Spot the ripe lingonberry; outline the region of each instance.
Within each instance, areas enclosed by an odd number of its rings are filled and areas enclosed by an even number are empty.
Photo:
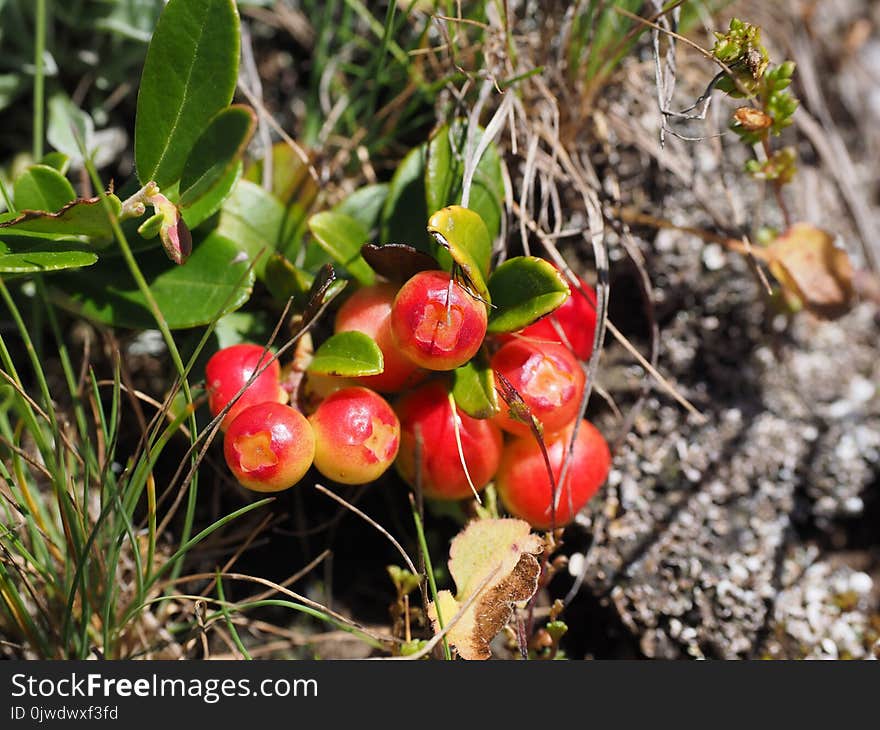
[[[462,285],[452,279],[448,273],[441,271],[423,271],[410,278],[396,295],[391,312],[391,329],[396,345],[407,358],[424,368],[434,370],[452,370],[470,360],[478,351],[486,334],[487,320],[486,306],[467,292]]]
[[[390,315],[397,288],[388,282],[359,289],[343,304],[336,315],[335,324],[335,332],[359,331],[373,338],[382,352],[384,361],[384,370],[381,374],[357,378],[359,383],[381,392],[394,393],[413,386],[424,377],[424,372],[419,369],[417,365],[402,354],[395,344],[392,336]]]
[[[314,465],[325,477],[344,484],[364,484],[375,480],[385,472],[397,456],[400,439],[400,427],[398,419],[391,407],[383,398],[373,391],[363,387],[349,387],[335,392],[323,401],[309,419],[315,433],[316,445]]]
[[[493,477],[498,467],[502,446],[501,432],[491,421],[474,419],[456,408],[455,413],[450,402],[448,388],[441,382],[431,382],[403,397],[396,408],[401,424],[401,446],[396,465],[401,476],[411,485],[415,486],[417,480],[416,465],[417,442],[421,442],[420,455],[420,482],[426,496],[441,499],[462,499],[472,495],[459,452],[454,418],[458,418],[458,429],[463,457],[475,489],[482,489]]]
[[[225,435],[224,444],[224,454],[227,464],[234,475],[243,486],[259,492],[272,492],[287,489],[299,481],[307,472],[313,461],[315,453],[315,437],[311,426],[306,418],[296,409],[279,403],[266,402],[243,409],[231,423]]]
[[[254,373],[270,362],[272,355],[259,345],[253,344],[239,344],[219,350],[209,359],[205,370],[209,409],[213,417],[217,416],[249,380]],[[221,425],[223,431],[227,430],[237,414],[249,406],[265,402],[286,403],[289,395],[280,385],[280,367],[278,361],[274,359],[253,381],[225,415]]]
[[[552,488],[544,457],[539,444],[532,436],[521,437],[513,440],[505,446],[495,482],[501,499],[508,511],[539,529],[548,529],[553,525],[559,527],[568,524],[598,490],[607,477],[611,462],[610,450],[600,432],[585,419],[580,425],[564,483],[556,487],[555,516],[553,512]],[[560,479],[563,464],[567,456],[573,425],[545,442],[555,482]]]
[[[585,374],[570,350],[560,344],[549,342],[540,344],[522,340],[513,340],[502,346],[491,359],[492,368],[497,373],[504,376],[518,392],[535,417],[541,422],[545,434],[550,435],[570,424],[576,419],[585,383]],[[504,406],[496,418],[498,425],[505,430],[516,435],[524,436],[530,433],[530,427],[521,421],[512,419]]]

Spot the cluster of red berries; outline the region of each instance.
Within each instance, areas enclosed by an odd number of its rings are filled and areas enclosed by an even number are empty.
[[[260,491],[276,491],[294,485],[313,464],[323,476],[346,485],[373,482],[393,464],[410,485],[419,484],[428,498],[464,499],[493,480],[508,511],[541,529],[568,524],[605,480],[610,466],[610,451],[599,431],[587,421],[582,421],[571,444],[586,378],[578,360],[590,357],[595,327],[595,294],[584,281],[557,311],[515,334],[491,337],[491,366],[500,384],[513,387],[539,426],[556,483],[553,490],[542,449],[529,424],[504,405],[494,418],[476,419],[461,411],[451,396],[449,379],[441,374],[466,364],[487,341],[487,307],[446,271],[420,271],[400,287],[386,282],[358,289],[338,310],[334,332],[358,331],[372,337],[384,356],[383,373],[351,379],[333,377],[331,387],[308,418],[287,403],[287,392],[279,385],[280,367],[260,345],[238,345],[217,352],[208,363],[206,377],[212,415],[218,415],[261,367],[268,363],[223,417],[224,451],[230,469],[242,485]],[[399,396],[393,408],[380,393]],[[561,474],[570,448],[572,453],[565,473]]]

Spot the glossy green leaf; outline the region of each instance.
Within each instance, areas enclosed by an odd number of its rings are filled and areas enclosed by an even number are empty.
[[[488,331],[494,333],[512,332],[524,328],[539,318],[556,310],[570,295],[570,290],[562,274],[547,261],[536,257],[521,256],[507,260],[494,271],[488,283],[492,296],[493,305],[488,322]]]
[[[371,231],[377,227],[382,210],[388,197],[390,185],[386,183],[378,183],[360,187],[334,207],[334,211],[351,216],[356,219]]]
[[[425,188],[428,211],[433,212],[447,206],[461,202],[465,157],[467,141],[467,123],[460,118],[451,124],[445,125],[432,136],[428,145],[425,175]],[[500,157],[494,144],[489,144],[478,163],[472,182],[468,207],[479,215],[484,221],[491,241],[499,234],[504,194],[504,185]],[[474,147],[479,144],[484,130],[478,127],[473,140]]]
[[[297,304],[302,304],[307,296],[314,280],[312,275],[296,266],[281,254],[275,253],[270,256],[266,264],[264,274],[264,281],[267,288],[274,298],[280,301],[285,301],[292,297]]]
[[[427,145],[422,145],[408,152],[395,172],[390,183],[387,198],[381,214],[380,240],[386,243],[398,243],[410,245],[433,256],[435,246],[425,229],[425,223],[429,215],[426,202],[425,189],[425,166]]]
[[[260,255],[256,268],[257,276],[262,278],[269,255],[276,250],[280,239],[286,211],[278,200],[259,186],[246,180],[240,180],[224,203],[220,215],[216,232],[233,241],[252,259]]]
[[[37,234],[79,236],[101,239],[112,238],[113,232],[100,197],[93,198],[76,200],[51,213],[28,211],[13,216],[5,215],[0,218],[0,231],[21,235],[33,235]],[[107,196],[113,215],[118,217],[121,211],[121,201],[113,194]]]
[[[238,161],[231,169],[227,171],[226,175],[213,186],[210,191],[186,208],[181,209],[181,215],[191,231],[218,212],[241,178],[243,167],[242,161]]]
[[[156,248],[138,255],[138,263],[150,286],[150,290],[170,328],[179,329],[203,325],[243,305],[250,296],[254,280],[253,271],[248,270],[248,262],[241,259],[238,246],[233,242],[214,232],[195,242],[193,252],[186,264],[179,266],[170,263]],[[73,277],[65,275],[59,283],[68,293],[67,305],[86,317],[115,326],[137,328],[155,327],[155,319],[123,260],[119,257],[103,258],[98,265]]]
[[[256,127],[256,115],[249,107],[241,105],[233,105],[218,112],[198,138],[183,167],[180,182],[180,207],[188,208],[209,194],[218,185],[224,181],[239,162]]]
[[[40,164],[31,166],[16,179],[14,183],[13,194],[16,208],[20,211],[28,210],[53,212],[58,210],[75,199],[76,195],[74,188],[65,176],[52,167]]]
[[[310,373],[324,375],[354,377],[381,374],[384,369],[383,355],[375,341],[366,334],[355,331],[348,331],[333,335],[319,347],[307,369]]]
[[[335,261],[351,273],[362,285],[371,285],[375,280],[375,274],[360,254],[360,250],[369,237],[369,230],[358,220],[350,216],[332,211],[323,211],[310,217],[308,221],[309,230],[317,243],[332,256]]]
[[[458,206],[451,206],[436,212],[429,220],[427,229],[437,243],[437,257],[442,267],[453,272],[456,278],[470,291],[488,305],[492,300],[485,281],[483,262],[488,271],[488,258],[485,254],[483,247],[488,240],[484,225],[478,215],[472,211]]]
[[[452,393],[458,407],[467,414],[475,418],[482,419],[489,418],[497,414],[500,410],[495,384],[494,373],[489,365],[488,358],[483,350],[477,357],[453,371],[453,386]]]
[[[97,254],[77,248],[70,243],[31,238],[21,238],[6,242],[0,241],[0,274],[26,274],[48,272],[93,265],[98,259]]]
[[[185,162],[197,139],[217,112],[229,105],[236,86],[240,51],[239,18],[234,0],[170,0],[163,10],[149,45],[139,90],[135,128],[135,155],[138,177],[143,184],[151,180],[164,187],[179,180]]]

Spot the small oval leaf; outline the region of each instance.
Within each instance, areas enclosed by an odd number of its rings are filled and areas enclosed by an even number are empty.
[[[438,249],[438,259],[443,267],[450,271],[476,297],[488,305],[491,301],[491,296],[486,284],[481,262],[475,257],[474,252],[479,250],[481,244],[477,240],[485,228],[477,215],[471,211],[460,206],[451,206],[436,212],[429,220],[427,230],[435,239]],[[487,260],[485,268],[489,269]]]
[[[425,183],[425,170],[427,145],[423,144],[408,153],[398,167],[391,180],[386,200],[381,214],[380,237],[382,241],[406,241],[417,249],[426,253],[433,253],[434,246],[425,229],[425,223],[429,215],[426,202]]]
[[[239,162],[256,127],[256,115],[248,106],[234,105],[219,111],[197,139],[183,167],[180,183],[180,207],[189,208],[211,193],[213,189],[224,181]]]
[[[346,269],[363,285],[371,285],[375,280],[375,274],[361,255],[361,248],[369,236],[369,230],[358,220],[350,216],[332,211],[323,211],[310,217],[307,225],[315,240],[338,264]]]
[[[298,305],[302,305],[309,292],[314,280],[312,275],[296,266],[281,254],[275,253],[269,257],[265,267],[264,276],[264,281],[268,290],[274,298],[280,301],[285,301],[292,297]]]
[[[135,129],[135,155],[138,177],[142,184],[153,180],[162,188],[179,180],[184,164],[198,137],[215,114],[230,104],[236,86],[240,51],[239,18],[234,0],[170,0],[161,14],[148,49],[138,95]]]
[[[550,262],[536,257],[521,256],[508,259],[494,271],[488,282],[494,307],[490,312],[488,331],[494,333],[514,332],[527,326],[536,320],[556,310],[570,295],[570,290],[562,274],[554,268]]]
[[[348,331],[333,335],[319,347],[307,369],[312,374],[352,377],[381,374],[385,368],[382,352],[374,340],[364,333],[353,331]]]
[[[500,412],[495,384],[494,373],[490,366],[485,352],[481,352],[477,357],[453,371],[453,384],[452,393],[458,407],[469,416],[479,419],[489,418]]]
[[[93,252],[66,248],[64,243],[42,239],[22,238],[9,243],[0,241],[0,274],[27,274],[48,272],[90,266],[98,260],[98,256]]]
[[[19,211],[29,210],[53,212],[58,210],[75,199],[76,195],[74,188],[64,175],[54,168],[47,165],[40,164],[30,166],[14,181],[13,192],[15,205]]]

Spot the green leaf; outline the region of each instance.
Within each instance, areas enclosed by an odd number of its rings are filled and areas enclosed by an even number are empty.
[[[386,183],[378,183],[360,187],[334,207],[334,211],[340,213],[348,215],[358,220],[366,228],[371,231],[377,227],[382,210],[388,197],[390,185]]]
[[[382,352],[374,340],[364,333],[353,331],[348,331],[333,335],[319,347],[307,369],[312,374],[353,377],[381,374],[385,368]]]
[[[248,269],[248,262],[239,260],[239,247],[233,242],[214,232],[195,242],[193,252],[185,264],[177,267],[153,249],[138,256],[138,263],[150,286],[150,290],[170,328],[181,329],[203,325],[243,305],[250,296],[254,279],[253,271]],[[64,275],[59,283],[69,294],[65,304],[87,318],[120,327],[141,328],[155,327],[155,321],[125,262],[119,257],[107,257],[89,271],[72,276]]]
[[[309,172],[308,166],[297,151],[285,142],[278,142],[272,146],[272,168],[271,193],[286,207],[296,200],[313,200],[317,192],[317,187]],[[262,181],[264,164],[263,160],[257,160],[248,167],[244,176],[246,180],[261,185]]]
[[[137,230],[138,234],[143,238],[148,240],[154,238],[159,235],[161,227],[165,221],[165,217],[163,213],[156,213],[145,220],[140,224]]]
[[[497,414],[500,410],[495,384],[494,373],[490,366],[485,352],[481,352],[477,357],[453,371],[453,384],[452,393],[457,406],[467,414],[474,418],[483,419],[489,418]]]
[[[375,274],[360,254],[360,249],[369,237],[369,230],[358,220],[350,216],[332,211],[323,211],[310,217],[308,221],[309,230],[317,243],[332,256],[337,263],[344,267],[363,285],[369,285],[375,282]]]
[[[425,223],[428,218],[428,212],[425,193],[425,166],[427,146],[423,144],[407,154],[393,175],[381,217],[380,236],[383,242],[408,244],[425,253],[433,255],[435,246],[425,230]]]
[[[432,136],[428,144],[425,177],[425,187],[427,208],[430,213],[461,201],[467,138],[467,124],[465,120],[459,119],[450,124],[445,125]],[[494,144],[490,144],[482,155],[473,177],[468,207],[482,218],[487,229],[490,242],[499,234],[504,194],[504,185],[500,157]],[[481,127],[475,131],[473,143],[475,149],[485,132]]]
[[[50,152],[45,154],[40,162],[40,164],[49,166],[65,176],[70,166],[70,158],[62,152]]]
[[[31,166],[15,180],[13,191],[15,204],[19,211],[27,210],[46,211],[52,212],[58,210],[76,198],[75,190],[67,178],[55,169],[49,166],[40,164]]]
[[[285,301],[292,296],[297,304],[302,304],[307,296],[314,280],[312,275],[296,266],[281,254],[275,253],[269,257],[265,267],[264,280],[267,288],[274,298],[280,301]]]
[[[89,266],[98,261],[98,256],[93,252],[76,249],[66,248],[63,242],[50,241],[43,239],[19,239],[13,242],[0,242],[0,274],[22,274],[39,273]]]
[[[483,221],[477,213],[470,209],[452,205],[437,211],[429,218],[427,227],[428,231],[451,256],[453,260],[462,265],[475,266],[484,278],[488,277],[492,250],[492,246],[488,231]]]
[[[83,159],[80,144],[90,153],[95,145],[94,134],[94,122],[88,114],[74,105],[70,99],[63,93],[54,94],[48,101],[48,110],[47,140],[54,149],[68,156],[73,163],[81,166]]]
[[[207,193],[188,207],[180,210],[181,215],[187,225],[191,230],[195,228],[218,212],[241,178],[244,164],[239,160]]]
[[[236,86],[240,51],[239,18],[234,0],[170,0],[161,14],[147,52],[138,97],[135,127],[135,155],[138,177],[142,184],[152,180],[162,188],[180,179],[185,161],[199,136],[217,112],[229,105]]]
[[[278,200],[257,185],[246,180],[240,180],[224,203],[221,212],[217,228],[219,234],[233,241],[252,259],[263,252],[256,266],[257,276],[262,279],[268,256],[276,250],[280,239],[285,213],[284,208]]]
[[[479,216],[471,210],[457,206],[450,206],[437,212],[429,219],[427,229],[437,242],[438,258],[442,266],[448,270],[452,270],[452,263],[456,264],[461,273],[455,276],[488,305],[492,299],[486,285],[484,271],[488,271],[488,263],[491,250],[485,226]]]
[[[85,199],[79,199],[69,203],[57,211],[52,213],[29,211],[13,216],[0,216],[0,229],[12,234],[27,235],[40,234],[82,236],[99,239],[112,238],[113,232],[100,197]],[[109,202],[114,216],[118,218],[121,211],[121,202],[115,195],[109,194],[107,198]]]
[[[507,260],[494,271],[488,283],[494,306],[489,316],[488,331],[494,333],[515,332],[527,326],[539,318],[556,310],[570,295],[570,290],[562,274],[547,261],[536,257],[521,256]]]
[[[256,126],[256,116],[250,108],[242,105],[233,105],[218,112],[198,138],[183,167],[180,183],[180,207],[188,208],[210,194],[213,189],[227,178],[231,170],[235,168],[252,136]]]

